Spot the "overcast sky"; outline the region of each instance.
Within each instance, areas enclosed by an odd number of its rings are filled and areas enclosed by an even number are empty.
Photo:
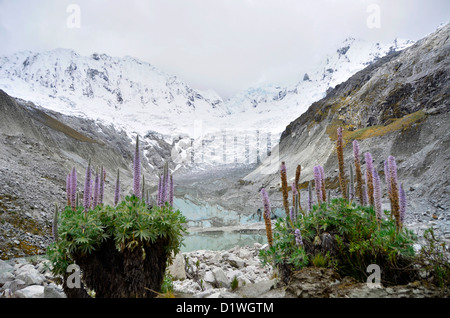
[[[450,12],[450,0],[319,0],[313,1],[287,0],[70,0],[0,0],[0,56],[23,50],[43,51],[61,47],[73,49],[84,56],[96,52],[121,57],[129,55],[150,63],[164,71],[177,76],[196,89],[214,89],[224,98],[262,82],[299,81],[310,65],[349,36],[357,37],[376,42],[392,42],[396,37],[417,40],[434,31],[439,24],[449,22]]]

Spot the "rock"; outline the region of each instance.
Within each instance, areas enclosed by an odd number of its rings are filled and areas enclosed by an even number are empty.
[[[172,264],[168,267],[168,271],[172,276],[174,280],[182,280],[186,279],[185,262],[183,255],[180,253],[178,254],[177,254]]]
[[[61,288],[53,284],[50,284],[44,287],[44,298],[66,298],[66,296]]]
[[[253,258],[253,251],[251,251],[247,249],[242,248],[242,249],[239,250],[239,254],[238,254],[241,259],[248,260],[252,258]]]
[[[216,284],[215,283],[215,278],[213,273],[211,272],[213,271],[207,271],[204,276],[203,279],[203,281],[212,285]]]
[[[0,260],[0,274],[5,272],[9,272],[13,270],[15,268],[9,264],[5,261],[4,260]]]
[[[236,268],[240,268],[244,267],[244,261],[238,257],[232,254],[231,253],[228,257],[228,261],[230,265]]]
[[[4,284],[2,288],[6,290],[6,289],[10,290],[11,293],[13,293],[18,290],[23,288],[26,287],[26,283],[23,281],[19,279],[14,279],[13,281],[9,281]]]
[[[14,296],[18,298],[44,298],[44,291],[45,287],[40,285],[31,285],[19,290],[17,290],[14,294]]]
[[[230,283],[225,273],[222,268],[218,267],[215,267],[212,272],[214,276],[216,286],[221,287],[229,288],[230,287]]]
[[[214,292],[205,298],[235,298],[236,296],[236,295],[230,292],[223,288],[220,289]]]
[[[39,285],[43,283],[45,279],[34,267],[34,266],[30,264],[22,266],[16,273],[16,278],[22,280],[27,284],[25,285]]]
[[[16,278],[15,277],[11,272],[4,272],[0,274],[0,286],[2,286],[7,282],[12,281]]]

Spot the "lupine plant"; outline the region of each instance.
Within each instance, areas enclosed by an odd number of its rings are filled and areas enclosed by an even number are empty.
[[[287,216],[289,216],[289,209],[288,190],[288,185],[287,180],[286,167],[285,162],[282,162],[281,164],[280,171],[281,183],[283,198],[283,204],[285,209],[286,215]]]
[[[133,192],[136,197],[141,198],[141,189],[140,185],[141,167],[140,157],[139,146],[139,137],[137,134],[136,141],[136,146],[133,163],[133,178],[134,192]]]
[[[345,200],[347,197],[347,191],[345,173],[344,167],[345,167],[344,163],[343,148],[343,141],[342,128],[338,127],[337,131],[337,135],[336,148],[338,160],[339,174],[339,180],[342,196]]]
[[[136,138],[136,149],[133,164],[133,194],[120,201],[120,182],[118,169],[114,197],[114,205],[110,206],[102,202],[102,180],[106,175],[104,168],[96,175],[97,181],[92,193],[92,177],[91,160],[87,164],[82,206],[72,206],[73,199],[62,211],[56,210],[53,229],[55,242],[48,247],[47,254],[52,266],[52,271],[55,277],[61,277],[64,291],[69,298],[76,297],[89,298],[88,290],[92,290],[97,298],[155,297],[161,289],[166,267],[171,263],[172,257],[179,252],[183,236],[186,232],[185,224],[186,220],[182,214],[167,202],[161,206],[149,206],[143,199],[136,186],[140,184],[139,138]],[[66,271],[69,265],[74,263],[81,268],[81,288],[70,288],[67,284],[70,272]],[[72,184],[75,174],[73,169],[68,182],[68,190],[70,187],[70,199],[76,189]],[[97,199],[94,205],[93,195]]]
[[[376,170],[374,168],[373,173],[373,179],[374,199],[374,207],[376,214],[377,219],[379,222],[382,218],[381,196],[381,187],[380,178]]]
[[[265,188],[261,188],[261,195],[263,203],[264,209],[264,213],[263,215],[265,223],[266,230],[266,234],[269,246],[272,247],[273,243],[272,229],[272,225],[270,217],[271,215],[271,207],[269,198]]]
[[[398,186],[397,171],[397,167],[395,159],[393,156],[388,156],[388,168],[390,188],[391,194],[390,192],[391,210],[392,214],[395,218],[397,226],[397,229],[401,227],[400,215],[399,194]]]
[[[369,204],[373,206],[374,204],[374,199],[373,178],[373,171],[374,169],[373,164],[373,160],[372,156],[370,152],[366,152],[365,154],[366,168],[366,177],[367,193],[369,200]]]
[[[411,271],[415,253],[413,247],[416,237],[410,230],[401,227],[404,220],[406,201],[403,186],[398,187],[396,159],[389,155],[386,166],[390,202],[393,207],[397,206],[398,210],[382,211],[381,205],[382,191],[379,173],[373,167],[371,154],[366,151],[365,156],[367,172],[365,182],[363,181],[359,160],[359,144],[353,141],[354,160],[357,186],[356,192],[361,204],[347,199],[347,194],[353,193],[353,167],[350,168],[351,175],[349,188],[344,192],[342,187],[346,179],[343,169],[339,169],[340,186],[343,197],[334,199],[324,196],[324,172],[322,166],[318,165],[313,167],[317,204],[313,206],[311,180],[308,184],[308,213],[297,217],[294,212],[295,198],[300,190],[295,187],[295,181],[292,185],[292,205],[286,218],[278,218],[273,228],[266,225],[267,234],[271,236],[268,250],[259,252],[263,264],[272,263],[278,270],[282,281],[288,282],[291,272],[316,263],[314,259],[320,258],[325,265],[336,269],[339,273],[352,276],[363,281],[367,278],[366,269],[369,264],[379,264],[383,269],[383,283],[393,284],[406,282],[416,277],[417,271]],[[338,165],[343,157],[342,148],[342,129],[338,129]],[[286,174],[285,165],[283,161],[280,177],[282,186]],[[265,209],[269,198],[263,188],[261,193]],[[384,215],[393,215],[395,219],[382,217]],[[372,199],[369,199],[368,188],[370,188]],[[290,202],[283,196],[283,202]]]
[[[321,171],[319,167],[320,166],[315,166],[314,169],[315,188],[316,192],[317,202],[319,204],[321,203],[323,198],[322,191],[322,187],[321,183],[322,183]]]
[[[353,144],[354,163],[355,167],[356,181],[356,195],[359,199],[360,204],[362,204],[363,200],[363,187],[362,174],[360,161],[359,156],[359,144],[357,140],[354,140],[352,144]]]
[[[117,175],[115,188],[114,201],[114,207],[115,205],[116,207],[120,200],[120,183],[119,168],[117,171]]]

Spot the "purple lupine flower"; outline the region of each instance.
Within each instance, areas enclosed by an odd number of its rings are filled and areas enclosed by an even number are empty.
[[[387,187],[388,191],[388,195],[390,198],[391,192],[390,175],[388,165],[388,161],[386,160],[384,162],[384,166],[385,180]]]
[[[267,193],[265,189],[266,188],[262,188],[261,190],[261,194],[264,207],[264,214],[267,219],[270,219],[271,210],[270,201]]]
[[[84,188],[84,193],[83,197],[84,203],[83,201],[84,211],[87,212],[89,208],[90,210],[91,200],[91,175],[90,158],[88,164],[86,171],[85,183]]]
[[[373,206],[374,204],[374,198],[373,191],[374,193],[373,184],[373,171],[374,169],[373,164],[373,160],[372,156],[370,152],[366,152],[365,154],[366,168],[366,177],[367,189],[368,199],[369,199],[368,203]]]
[[[377,219],[381,221],[382,216],[381,197],[381,188],[380,179],[378,174],[376,170],[374,168],[373,173],[373,178],[374,198],[374,206],[376,214]]]
[[[352,145],[353,143],[353,149],[354,159],[359,161],[359,154],[360,150],[358,141],[357,140],[353,140]]]
[[[289,216],[292,222],[295,223],[296,221],[295,213],[294,212],[294,208],[292,207],[291,206]]]
[[[399,194],[399,200],[400,216],[400,220],[401,224],[403,224],[405,219],[406,213],[406,197],[405,192],[403,186],[403,184],[400,185]]]
[[[397,167],[394,156],[389,156],[388,159],[388,166],[391,188],[391,197],[390,195],[391,203],[391,211],[393,215],[394,215],[396,220],[397,230],[401,227],[400,213],[399,192],[398,182],[397,175]]]
[[[71,175],[71,202],[72,210],[75,211],[76,207],[77,199],[76,201],[77,185],[77,173],[75,167],[73,167]]]
[[[325,183],[325,179],[324,175],[325,175],[323,166],[319,165],[318,164],[320,175],[320,183],[321,187],[322,201],[325,202],[326,200],[326,194]]]
[[[162,176],[160,173],[158,185],[157,202],[157,204],[160,208],[162,205]]]
[[[388,168],[391,186],[393,181],[396,184],[398,184],[397,173],[397,167],[395,159],[396,158],[390,155],[388,158]],[[392,192],[392,187],[391,190]]]
[[[140,198],[140,193],[141,189],[140,185],[141,165],[139,149],[139,137],[137,134],[136,141],[136,146],[133,164],[134,180],[134,195],[139,198]]]
[[[362,187],[363,200],[362,204],[363,206],[367,206],[368,204],[369,198],[368,200],[367,190],[367,186],[365,182]]]
[[[303,242],[300,230],[297,228],[294,232],[296,243],[299,246],[303,246]]]
[[[315,166],[314,169],[315,187],[317,198],[319,205],[322,201],[322,195],[321,178],[321,174],[319,166]]]
[[[313,197],[312,192],[312,186],[310,181],[308,184],[308,211],[311,211],[312,210],[313,200],[312,195]]]
[[[164,171],[163,186],[163,205],[168,201],[169,191],[169,178],[168,171],[166,170]]]
[[[96,173],[95,174],[94,188],[93,197],[93,208],[94,208],[98,205],[99,193],[99,189],[100,177],[97,169]]]
[[[173,179],[172,175],[170,175],[170,179],[169,196],[169,202],[170,206],[174,207],[173,206],[174,192],[174,188]]]
[[[70,206],[71,206],[71,178],[72,180],[71,171],[66,177],[66,187],[67,205]]]
[[[117,171],[117,176],[115,190],[114,200],[114,204],[116,207],[120,199],[120,190],[119,173],[119,168]]]
[[[166,177],[165,173],[163,173],[161,181],[161,206],[163,206],[165,204],[166,200]]]
[[[291,187],[292,191],[292,195],[294,199],[297,194],[298,193],[295,182],[293,182]]]
[[[100,178],[99,193],[98,203],[99,205],[103,204],[104,196],[104,184],[106,177],[106,170],[105,172],[103,165],[101,168]]]

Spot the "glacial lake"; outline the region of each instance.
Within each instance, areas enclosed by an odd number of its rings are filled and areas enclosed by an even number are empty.
[[[266,244],[267,240],[264,223],[255,213],[250,215],[241,215],[239,211],[227,209],[219,204],[210,204],[188,196],[181,197],[174,197],[174,207],[180,210],[187,220],[188,233],[183,240],[184,246],[180,247],[182,252],[187,252],[197,250],[226,250],[238,246],[253,246],[254,243]],[[272,209],[272,213],[277,216],[281,216],[285,213],[283,209]]]

